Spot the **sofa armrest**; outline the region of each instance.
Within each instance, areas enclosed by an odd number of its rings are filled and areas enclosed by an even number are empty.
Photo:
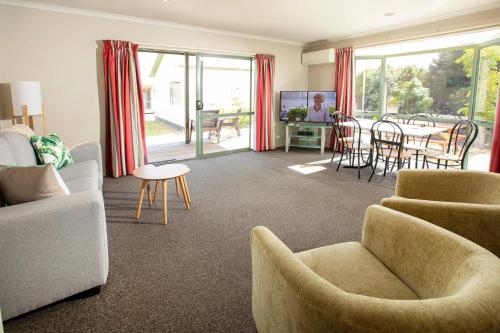
[[[0,209],[0,265],[2,274],[0,274],[0,303],[4,320],[92,288],[106,283],[108,271],[108,258],[106,224],[102,194],[98,191],[89,191],[1,208]]]
[[[382,200],[381,205],[419,218],[432,223],[457,234],[483,247],[500,257],[500,206],[496,205],[489,205],[462,203],[445,202],[400,198],[387,198]]]
[[[75,162],[80,162],[90,160],[95,160],[98,165],[98,171],[102,176],[102,161],[101,148],[100,144],[92,142],[83,143],[76,146],[71,149],[71,154]]]

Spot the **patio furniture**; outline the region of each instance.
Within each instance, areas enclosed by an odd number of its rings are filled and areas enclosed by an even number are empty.
[[[379,159],[384,163],[384,168],[383,177],[385,177],[391,159],[393,159],[393,163],[391,171],[397,163],[397,170],[401,169],[401,167],[405,162],[408,157],[408,153],[403,148],[404,133],[400,126],[394,122],[386,120],[380,120],[372,124],[371,133],[371,141],[375,148],[375,163],[372,172],[368,181],[370,182],[376,170]]]
[[[363,155],[363,151],[368,151],[367,161],[371,159],[372,145],[362,140],[362,131],[359,122],[353,117],[340,114],[334,124],[334,128],[337,138],[338,143],[340,144],[341,154],[340,160],[338,163],[336,171],[338,171],[345,155],[348,159],[350,168],[357,168],[358,172],[358,179],[360,179],[360,169],[366,165],[365,159]],[[342,126],[346,123],[352,123],[353,126]],[[331,161],[332,163],[335,156],[335,150]],[[363,166],[361,163],[362,160]]]
[[[451,231],[472,241],[500,257],[500,175],[495,173],[467,170],[402,170],[398,173],[394,197],[383,199],[381,205],[417,217]]]
[[[419,153],[423,153],[426,149],[428,145],[431,135],[426,136],[428,137],[422,136],[417,137],[415,136],[406,136],[406,142],[403,147],[411,154],[409,158],[408,168],[409,166],[410,168],[411,158],[415,154],[415,168],[418,168],[418,163]],[[425,114],[416,114],[408,119],[407,124],[412,125],[417,125],[423,127],[435,127],[435,123],[433,119],[429,115]]]
[[[252,272],[252,312],[258,333],[283,332],[339,332],[362,333],[400,332],[411,333],[424,332],[459,333],[500,332],[500,259],[481,247],[449,231],[420,219],[381,206],[370,206],[366,212],[361,242],[347,242],[294,253],[266,227],[254,227],[251,236]]]
[[[236,130],[237,134],[237,136],[241,136],[240,129],[240,116],[235,116],[228,119],[224,119],[219,121],[219,125],[218,126],[221,131],[223,127],[232,127]],[[237,113],[241,113],[242,111],[242,107],[241,107],[235,112]]]
[[[141,214],[144,191],[147,190],[148,200],[150,208],[156,202],[158,195],[158,186],[160,182],[162,186],[163,216],[163,224],[167,225],[167,180],[174,179],[176,187],[177,194],[179,194],[179,186],[182,192],[186,209],[189,210],[191,200],[185,176],[190,170],[185,164],[169,164],[157,167],[151,164],[135,169],[133,175],[142,180],[136,212],[136,218],[139,219]],[[151,194],[151,189],[150,185],[153,180],[155,183],[154,195]]]
[[[220,141],[220,135],[221,129],[219,119],[220,118],[213,115],[220,115],[220,110],[203,110],[203,115],[212,115],[212,116],[207,117],[203,116],[202,127],[202,132],[209,132],[209,141],[213,132],[217,135],[217,143],[221,142]],[[192,138],[192,133],[196,128],[196,121],[192,119],[190,120],[189,139],[190,143]]]
[[[442,151],[428,150],[424,151],[424,159],[422,168],[429,167],[429,163],[437,165],[438,170],[443,162],[445,170],[449,167],[459,167],[464,170],[464,162],[467,153],[474,141],[477,137],[479,129],[477,124],[473,121],[469,120],[461,120],[453,126],[450,132],[447,148],[443,153]]]

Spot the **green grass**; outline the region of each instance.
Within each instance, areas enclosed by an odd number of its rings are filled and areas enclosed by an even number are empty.
[[[174,133],[175,133],[179,132],[168,126],[162,122],[160,121],[146,121],[145,124],[146,135],[149,136],[156,136]]]

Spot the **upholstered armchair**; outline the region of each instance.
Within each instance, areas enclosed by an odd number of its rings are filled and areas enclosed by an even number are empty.
[[[259,333],[276,332],[371,332],[500,332],[500,259],[488,251],[458,235],[417,218],[380,206],[371,206],[366,213],[361,242],[349,242],[322,247],[298,253],[294,253],[265,227],[254,227],[251,237],[253,276],[252,295],[252,312]]]
[[[402,170],[398,173],[395,196],[382,200],[383,206],[423,219],[460,235],[476,243],[500,257],[500,175],[486,172],[458,170]]]

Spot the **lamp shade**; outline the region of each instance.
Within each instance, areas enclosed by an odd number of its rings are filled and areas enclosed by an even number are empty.
[[[13,107],[13,114],[16,116],[23,116],[23,106],[27,106],[28,110],[28,115],[42,115],[42,104],[41,87],[40,82],[36,81],[21,81],[17,82],[11,82],[11,91]]]

